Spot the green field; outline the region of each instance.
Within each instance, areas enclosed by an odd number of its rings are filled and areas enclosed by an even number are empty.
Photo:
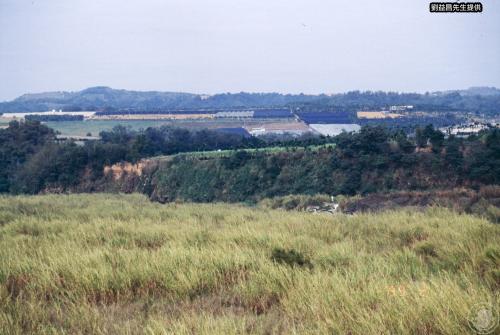
[[[0,115],[0,128],[3,127],[7,127],[9,123],[9,120],[1,117]]]
[[[290,121],[289,119],[241,120],[225,119],[217,119],[213,120],[129,120],[97,120],[73,121],[43,122],[49,127],[59,132],[63,135],[74,136],[85,136],[88,132],[97,137],[101,131],[111,130],[114,126],[121,125],[136,130],[145,129],[149,127],[159,127],[165,125],[194,129],[229,127],[241,127],[244,125],[259,125],[267,123]]]
[[[177,157],[200,158],[220,158],[233,156],[235,152],[239,151],[243,151],[251,154],[256,153],[275,153],[291,151],[302,151],[306,150],[313,151],[318,151],[322,149],[334,148],[336,144],[332,143],[328,143],[321,145],[312,145],[305,147],[281,147],[277,146],[271,147],[255,148],[232,150],[226,150],[190,152],[181,153],[169,156],[157,156],[151,159],[161,160],[167,158]]]
[[[371,214],[330,216],[219,204],[180,204],[160,205],[138,195],[58,195],[0,198],[0,334],[352,334],[469,334],[468,317],[474,305],[499,298],[500,227],[481,219],[436,208],[421,212],[403,211]]]
[[[100,120],[93,120],[91,121],[69,121],[47,122],[43,122],[49,127],[59,132],[63,135],[76,136],[84,136],[88,133],[90,133],[94,136],[98,136],[101,131],[107,131],[118,125],[129,127],[134,130],[145,129],[149,127],[158,127],[164,125],[169,125],[173,122],[167,121],[143,121],[139,120],[135,121]]]
[[[64,135],[69,136],[85,136],[90,133],[94,136],[98,136],[101,131],[107,131],[118,125],[129,127],[134,130],[145,129],[149,127],[157,127],[171,124],[171,122],[165,121],[125,121],[105,120],[107,121],[98,120],[96,121],[69,121],[47,122],[42,123]],[[4,118],[0,117],[0,127],[6,127],[11,119]]]

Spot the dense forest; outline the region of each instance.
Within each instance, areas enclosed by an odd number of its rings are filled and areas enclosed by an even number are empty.
[[[101,133],[101,140],[90,141],[81,146],[71,142],[58,142],[53,131],[36,121],[11,122],[8,128],[0,130],[0,192],[21,193],[37,193],[47,191],[95,191],[106,179],[104,167],[120,162],[136,162],[143,158],[187,152],[226,149],[234,150],[232,155],[210,159],[179,155],[160,162],[150,175],[144,176],[138,189],[161,201],[172,201],[178,199],[198,201],[252,201],[267,197],[290,194],[341,194],[350,195],[392,190],[419,190],[462,186],[471,187],[500,183],[500,130],[493,129],[465,139],[453,137],[446,138],[431,126],[417,129],[414,137],[408,137],[404,132],[378,127],[364,127],[359,133],[349,134],[345,133],[333,138],[323,137],[307,137],[284,141],[258,139],[206,130],[193,132],[188,130],[166,127],[134,131],[121,127]],[[289,147],[277,153],[237,150],[249,148],[260,148],[271,146]],[[335,145],[312,151],[311,146],[334,142]]]
[[[377,92],[367,92],[354,91],[343,94],[339,94],[325,97],[320,97],[313,101],[307,101],[298,105],[303,111],[314,111],[327,109],[341,111],[354,111],[366,109],[374,109],[385,108],[392,105],[410,105],[414,106],[414,110],[422,110],[430,112],[457,112],[477,114],[483,114],[493,116],[497,115],[500,107],[500,94],[488,95],[472,95],[457,91],[447,92],[419,94],[415,93]]]
[[[317,145],[331,142],[332,138],[306,136],[285,140],[268,137],[268,139],[242,136],[238,134],[208,130],[190,131],[186,129],[167,127],[151,128],[141,131],[134,131],[119,125],[111,131],[100,132],[101,139],[87,142],[82,146],[70,141],[58,142],[54,131],[37,121],[28,121],[22,122],[12,121],[7,129],[0,129],[0,192],[23,193],[37,193],[47,188],[70,189],[80,183],[83,176],[95,180],[101,178],[104,166],[122,161],[135,162],[142,158],[186,152],[254,148],[262,148],[270,145],[277,146]]]
[[[392,131],[379,127],[365,127],[357,134],[343,134],[335,137],[336,147],[317,151],[308,150],[297,152],[292,151],[270,155],[256,153],[238,152],[231,157],[207,160],[191,160],[187,156],[161,163],[152,180],[151,196],[160,201],[172,201],[178,199],[203,202],[219,200],[234,202],[260,199],[291,194],[311,194],[350,195],[399,190],[419,190],[448,189],[456,187],[478,187],[483,184],[500,184],[500,130],[494,130],[466,139],[452,137],[445,139],[443,134],[430,126],[418,129],[415,139],[410,139],[402,131]]]

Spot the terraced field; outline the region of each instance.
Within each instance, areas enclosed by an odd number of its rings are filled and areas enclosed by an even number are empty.
[[[150,159],[153,160],[158,160],[171,159],[174,157],[180,157],[201,159],[220,158],[233,156],[235,152],[244,152],[250,154],[257,154],[259,153],[268,154],[291,151],[299,152],[304,150],[313,151],[327,150],[330,148],[334,148],[336,144],[330,143],[320,145],[314,145],[303,147],[304,146],[279,147],[279,146],[259,148],[255,148],[232,150],[198,151],[200,152],[189,152],[181,153],[169,156],[157,156]]]

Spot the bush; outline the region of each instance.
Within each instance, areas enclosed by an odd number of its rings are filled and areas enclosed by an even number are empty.
[[[490,198],[500,198],[500,186],[498,185],[486,185],[481,187],[478,195],[483,198],[489,199]]]
[[[293,267],[295,266],[304,267],[311,269],[313,268],[313,264],[311,263],[310,259],[305,256],[301,253],[293,249],[287,250],[279,248],[274,248],[271,258],[274,261],[279,263],[286,264]]]
[[[490,204],[486,199],[482,198],[480,200],[473,205],[470,209],[471,213],[484,218],[492,222],[497,224],[500,223],[500,208]]]
[[[330,202],[330,196],[322,194],[318,194],[316,195],[291,195],[279,197],[264,199],[259,203],[262,207],[274,209],[297,210],[305,210],[309,206],[319,206],[326,202]]]
[[[479,262],[480,272],[483,278],[485,278],[488,283],[492,284],[497,287],[500,287],[500,249],[497,247],[488,247],[485,251],[481,257]]]
[[[438,255],[436,246],[433,244],[428,242],[424,242],[416,247],[415,250],[416,253],[422,256],[437,257]]]
[[[414,227],[414,228],[406,230],[404,230],[399,233],[399,237],[401,241],[402,245],[404,245],[409,246],[418,241],[422,241],[428,238],[429,234],[421,227]]]

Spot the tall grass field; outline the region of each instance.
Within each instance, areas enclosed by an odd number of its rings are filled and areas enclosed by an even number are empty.
[[[315,214],[220,204],[156,204],[141,195],[55,195],[12,197],[0,197],[0,334],[384,334],[474,334],[470,320],[478,304],[487,304],[494,310],[499,310],[500,266],[500,226],[483,219],[438,208],[421,211],[402,210],[373,214],[340,215]]]

